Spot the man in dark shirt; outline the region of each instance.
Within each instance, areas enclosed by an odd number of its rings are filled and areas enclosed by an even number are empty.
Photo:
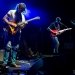
[[[51,44],[52,50],[54,54],[58,54],[60,52],[58,51],[59,45],[59,41],[57,36],[61,33],[57,31],[61,30],[60,29],[60,26],[65,25],[61,22],[61,18],[60,17],[56,17],[56,19],[52,24],[51,22],[50,26],[46,29],[50,31]],[[66,25],[65,27],[67,27]]]

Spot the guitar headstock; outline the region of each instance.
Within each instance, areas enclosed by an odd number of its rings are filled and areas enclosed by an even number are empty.
[[[68,28],[68,30],[71,30],[73,28]]]
[[[40,19],[40,17],[38,16],[33,19]]]

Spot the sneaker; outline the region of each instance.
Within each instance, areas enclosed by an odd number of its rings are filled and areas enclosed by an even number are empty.
[[[16,64],[12,64],[12,67],[21,67],[21,66]]]

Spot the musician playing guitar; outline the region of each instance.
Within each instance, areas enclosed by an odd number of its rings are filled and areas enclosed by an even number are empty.
[[[5,49],[4,54],[4,58],[3,62],[5,63],[2,63],[6,66],[8,62],[9,54],[11,51],[11,64],[16,67],[19,67],[19,65],[16,65],[15,61],[16,63],[16,59],[17,51],[19,47],[20,35],[20,31],[22,30],[16,31],[18,27],[19,28],[23,28],[24,26],[25,25],[29,23],[25,20],[25,17],[23,13],[25,11],[26,7],[27,6],[23,3],[20,3],[16,5],[16,9],[14,10],[9,10],[7,14],[3,17],[3,21],[7,24],[6,28],[4,28],[5,33],[4,38],[5,36],[5,42],[4,40],[5,44]],[[17,23],[22,22],[24,23],[20,25],[20,24]]]
[[[50,31],[51,44],[52,46],[51,45],[53,53],[54,54],[58,54],[59,53],[58,48],[59,48],[59,44],[58,35],[59,35],[65,31],[68,30],[72,29],[71,28],[67,28],[68,27],[61,22],[61,18],[60,17],[56,17],[56,19],[52,24],[51,22],[50,26],[46,29]],[[61,26],[65,26],[66,28],[66,29],[60,30]]]
[[[16,5],[16,9],[14,10],[9,10],[5,16],[4,15],[3,20],[6,24],[5,28],[3,28],[4,32],[4,35],[5,39],[4,40],[5,44],[4,42],[5,46],[4,57],[4,62],[3,60],[4,63],[2,64],[6,66],[8,62],[9,54],[10,52],[11,54],[11,64],[16,67],[20,67],[17,65],[16,66],[16,62],[15,64],[16,60],[17,51],[19,48],[19,43],[21,35],[21,29],[23,29],[24,28],[27,23],[28,25],[28,21],[29,23],[30,21],[40,19],[40,17],[36,17],[28,20],[25,20],[25,16],[24,16],[23,12],[25,12],[26,6],[24,3],[20,3]]]

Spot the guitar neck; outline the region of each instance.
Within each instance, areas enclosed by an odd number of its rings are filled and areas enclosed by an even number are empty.
[[[73,29],[71,28],[62,29],[64,30],[64,31]]]
[[[35,19],[30,19],[26,21],[29,22]]]
[[[26,21],[29,22],[31,21],[40,19],[40,17],[35,17]]]
[[[68,30],[71,30],[73,28],[66,28],[68,29],[59,30],[60,33],[62,33]]]
[[[22,25],[26,23],[24,22],[19,22],[18,25]],[[26,21],[29,22],[35,19],[30,19]]]

